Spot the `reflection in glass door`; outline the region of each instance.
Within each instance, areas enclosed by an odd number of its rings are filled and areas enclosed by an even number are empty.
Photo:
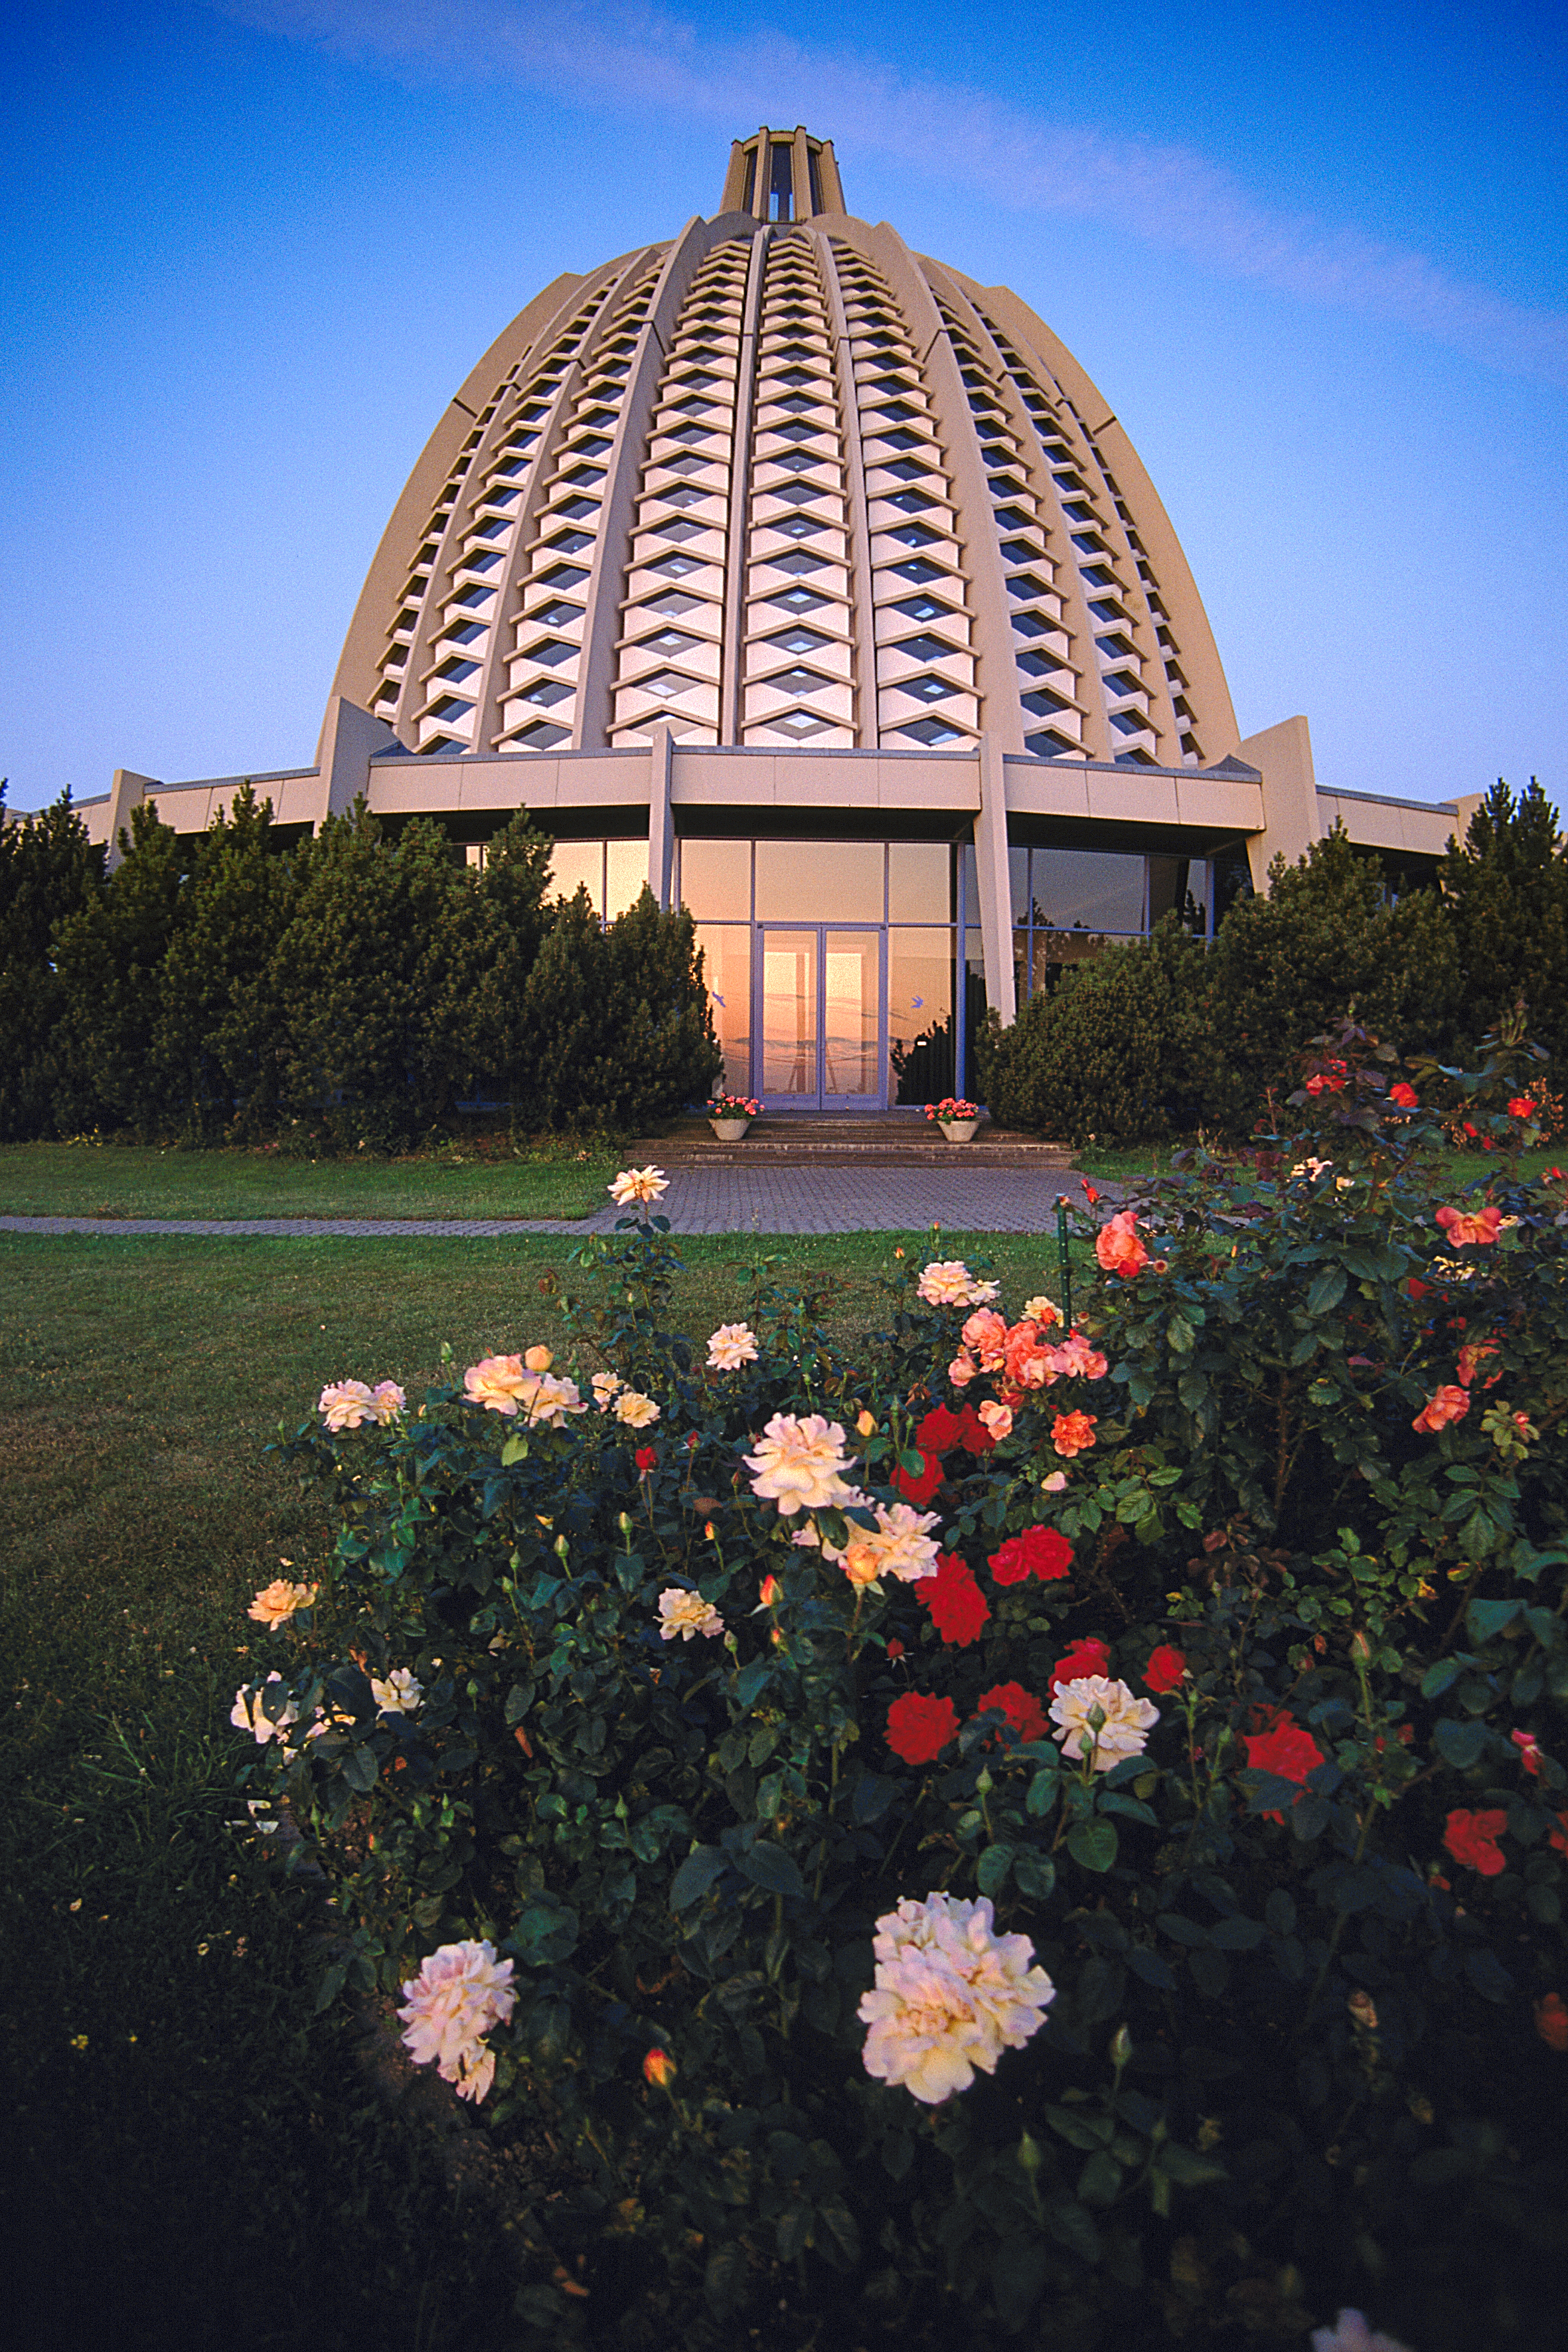
[[[886,1047],[886,984],[881,928],[768,927],[758,927],[756,1037],[758,1041],[757,1090],[767,1102],[803,1108],[874,1108],[882,1105]]]

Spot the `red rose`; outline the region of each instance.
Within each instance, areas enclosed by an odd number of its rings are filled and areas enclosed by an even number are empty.
[[[1102,1677],[1108,1675],[1110,1660],[1109,1646],[1098,1637],[1086,1637],[1077,1642],[1051,1670],[1049,1680],[1051,1689],[1078,1679]]]
[[[1553,1990],[1538,1999],[1532,2006],[1537,2032],[1549,2046],[1561,2053],[1568,2051],[1568,2010],[1560,1995]]]
[[[1040,1580],[1055,1580],[1069,1575],[1073,1560],[1072,1548],[1057,1528],[1035,1525],[1005,1541],[987,1561],[997,1583],[1006,1586],[1021,1582],[1032,1574]]]
[[[940,1458],[934,1454],[921,1452],[922,1469],[918,1476],[900,1467],[894,1471],[891,1483],[911,1505],[920,1507],[928,1503],[943,1483],[944,1474]]]
[[[922,1450],[944,1454],[961,1444],[963,1425],[962,1418],[942,1404],[929,1411],[918,1425],[915,1434],[917,1444]]]
[[[1047,1719],[1038,1699],[1015,1681],[995,1686],[979,1696],[975,1710],[976,1717],[993,1709],[1000,1710],[1024,1740],[1044,1739],[1047,1732]]]
[[[976,1454],[991,1450],[996,1442],[973,1405],[965,1404],[958,1413],[941,1404],[927,1413],[917,1426],[915,1436],[917,1445],[925,1452],[944,1454],[958,1447]]]
[[[1288,1716],[1280,1713],[1271,1727],[1259,1735],[1244,1737],[1248,1766],[1304,1787],[1310,1773],[1326,1760],[1309,1733]]]
[[[634,1457],[636,1465],[639,1473],[645,1475],[650,1472],[657,1466],[658,1457],[657,1449],[651,1446],[638,1449]]]
[[[1447,1815],[1443,1843],[1453,1858],[1488,1877],[1502,1874],[1507,1863],[1496,1842],[1507,1827],[1508,1815],[1501,1808],[1473,1811],[1457,1808]]]
[[[1177,1687],[1184,1677],[1186,1671],[1186,1660],[1180,1649],[1163,1643],[1153,1650],[1142,1677],[1148,1689],[1157,1694],[1163,1694]]]
[[[966,1561],[948,1553],[939,1559],[936,1576],[917,1580],[914,1589],[917,1599],[929,1609],[934,1625],[944,1643],[964,1647],[975,1640],[991,1614],[989,1605]]]
[[[1402,1108],[1412,1109],[1419,1108],[1418,1098],[1413,1087],[1406,1082],[1400,1081],[1389,1088],[1389,1100]]]
[[[897,1637],[889,1640],[886,1645],[886,1654],[890,1663],[897,1663],[905,1655],[905,1646]]]
[[[963,1427],[960,1443],[966,1451],[977,1455],[994,1449],[998,1441],[995,1433],[984,1421],[974,1405],[965,1403],[959,1417]]]
[[[1533,1121],[1537,1114],[1537,1106],[1530,1097],[1521,1097],[1510,1099],[1508,1106],[1509,1114],[1517,1119],[1527,1121]]]
[[[911,1692],[901,1696],[889,1706],[887,1722],[887,1744],[907,1763],[919,1764],[932,1761],[959,1733],[959,1719],[952,1700]]]

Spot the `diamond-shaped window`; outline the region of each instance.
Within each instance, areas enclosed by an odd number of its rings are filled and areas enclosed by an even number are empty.
[[[923,702],[931,703],[951,698],[962,689],[934,676],[929,675],[916,678],[894,681],[897,691],[910,695]]]
[[[639,692],[650,693],[667,698],[682,696],[694,690],[701,682],[670,670],[663,670],[628,683],[634,684]]]
[[[765,680],[771,688],[798,695],[813,694],[828,689],[835,681],[799,664]]]
[[[787,734],[798,740],[824,732],[834,723],[800,709],[796,709],[765,720],[769,730]]]
[[[790,481],[783,483],[759,486],[759,498],[768,498],[782,505],[801,509],[833,494],[827,486],[813,482]]]
[[[574,486],[584,488],[605,479],[605,468],[584,464],[579,464],[565,474],[563,479]],[[510,501],[519,494],[515,491],[507,494]]]
[[[1104,677],[1103,683],[1106,692],[1112,697],[1130,696],[1142,691],[1142,682],[1136,676],[1127,672],[1114,672]]]
[[[893,649],[912,660],[935,661],[952,655],[962,650],[928,633],[923,633],[910,639],[899,642]]]
[[[941,748],[970,740],[957,729],[941,720],[928,718],[913,721],[896,730],[900,736],[910,739],[926,748]]]
[[[821,609],[831,601],[818,593],[798,584],[766,600],[797,614]],[[794,568],[792,562],[774,568]]]
[[[940,568],[924,557],[917,557],[890,567],[895,573],[915,585],[923,585],[943,576]]]
[[[536,720],[522,730],[512,740],[518,748],[532,751],[549,751],[570,740],[570,730],[545,720]]]
[[[544,667],[557,667],[579,649],[566,641],[556,638],[544,638],[528,649],[526,657]]]
[[[902,600],[891,608],[908,619],[919,622],[926,622],[947,614],[951,608],[940,603],[929,594],[921,594]]]
[[[555,600],[530,616],[534,623],[552,628],[560,628],[583,617],[583,607]]]
[[[520,695],[511,698],[540,708],[549,708],[570,697],[574,689],[570,683],[558,679],[541,679]]]
[[[426,715],[442,721],[450,721],[471,712],[473,706],[468,700],[447,696],[430,706]]]
[[[700,641],[689,634],[673,628],[665,628],[655,635],[640,641],[641,646],[658,652],[667,658],[671,658],[696,646]]]
[[[442,663],[434,674],[444,681],[457,683],[478,673],[479,665],[474,661],[454,656]]]
[[[575,495],[560,502],[553,510],[555,514],[573,521],[579,521],[596,517],[599,510],[599,500],[580,495]],[[486,526],[490,530],[494,526]]]
[[[794,625],[771,641],[783,650],[800,656],[816,651],[831,642],[826,636],[802,625]]]
[[[677,483],[668,488],[661,488],[653,494],[662,503],[680,510],[688,509],[703,502],[705,499],[713,494],[689,483]]]
[[[778,437],[796,442],[800,442],[816,437],[820,428],[803,422],[797,416],[786,424],[768,428]]]

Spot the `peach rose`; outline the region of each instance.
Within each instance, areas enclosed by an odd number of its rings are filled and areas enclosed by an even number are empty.
[[[1098,1262],[1104,1270],[1130,1279],[1148,1264],[1148,1252],[1136,1232],[1136,1217],[1131,1211],[1123,1211],[1111,1218],[1097,1235],[1096,1251]]]

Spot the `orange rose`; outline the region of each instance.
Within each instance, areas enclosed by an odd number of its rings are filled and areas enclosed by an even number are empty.
[[[1056,1415],[1053,1426],[1053,1444],[1058,1455],[1069,1458],[1091,1447],[1095,1443],[1095,1418],[1079,1412]]]

